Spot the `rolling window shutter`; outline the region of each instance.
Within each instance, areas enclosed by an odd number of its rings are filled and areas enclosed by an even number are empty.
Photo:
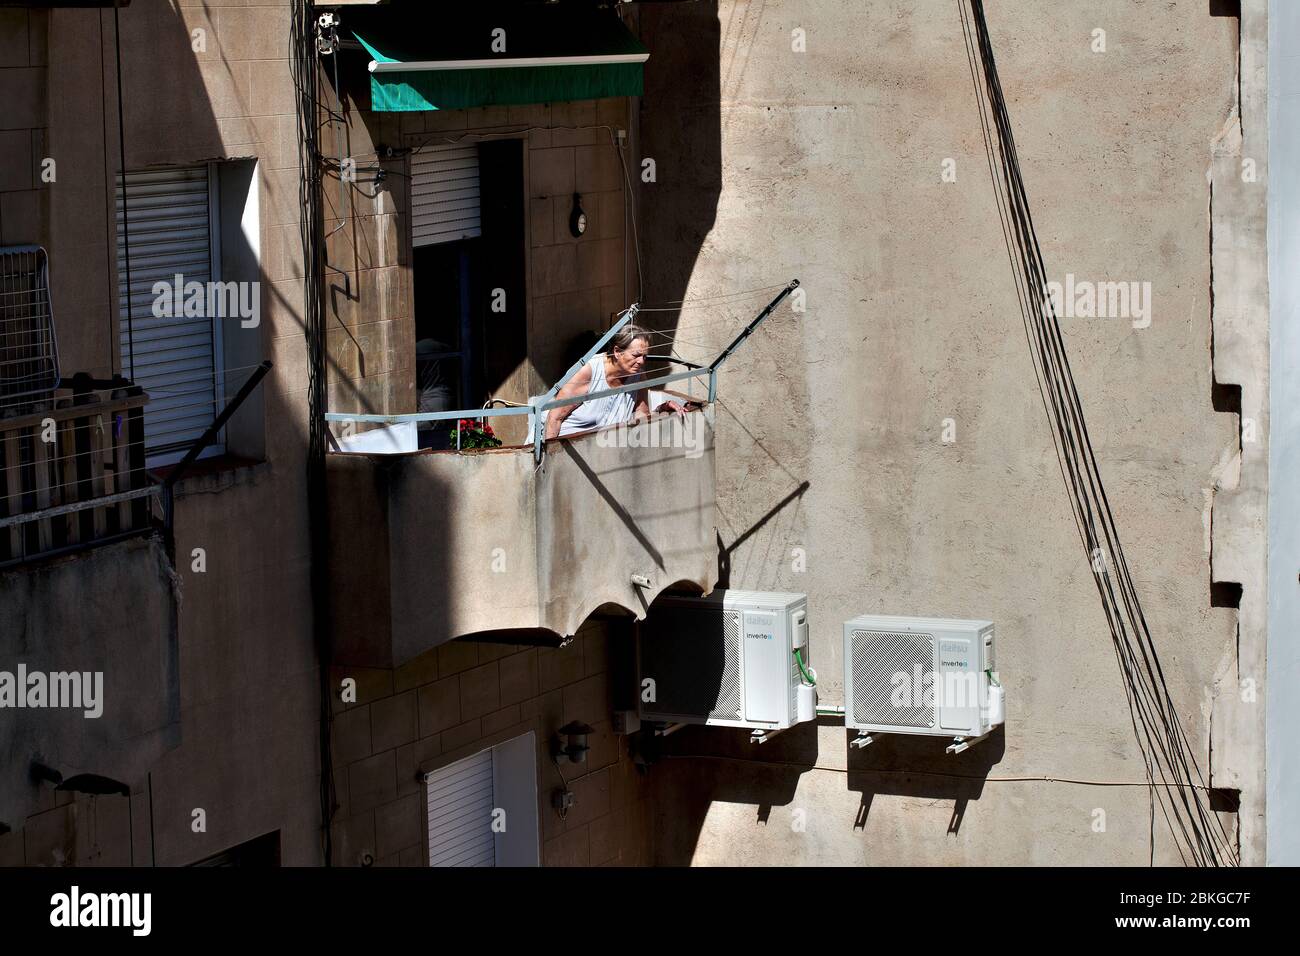
[[[132,326],[128,335],[128,303],[123,199],[120,179],[116,199],[120,348],[123,372],[146,390],[151,399],[144,416],[146,449],[150,456],[183,450],[202,434],[216,415],[217,332],[205,306],[202,316],[154,316],[155,283],[164,281],[171,290],[179,273],[182,283],[213,281],[209,172],[207,165],[187,168],[128,172],[126,219],[129,226],[131,295],[129,302]]]
[[[411,154],[411,213],[413,243],[416,247],[474,237],[481,235],[478,150],[476,146],[441,145],[424,147]]]
[[[494,804],[493,751],[489,749],[434,772],[427,777],[429,853],[429,866],[466,866],[493,867],[496,863],[495,840],[491,825]]]

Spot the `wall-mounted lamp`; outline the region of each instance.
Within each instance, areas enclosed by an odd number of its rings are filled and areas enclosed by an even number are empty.
[[[573,721],[559,729],[554,739],[552,749],[554,759],[558,760],[562,757],[567,757],[571,763],[584,763],[589,747],[587,741],[588,735],[594,732],[594,728],[579,721]]]
[[[569,226],[572,236],[576,238],[580,237],[584,234],[587,227],[587,218],[585,212],[582,208],[580,194],[576,192],[573,195],[573,204],[569,221]]]
[[[130,787],[125,783],[102,775],[90,773],[76,774],[65,779],[59,771],[39,761],[33,761],[30,767],[31,780],[35,783],[49,783],[58,791],[73,792],[91,795],[111,795],[130,796]]]

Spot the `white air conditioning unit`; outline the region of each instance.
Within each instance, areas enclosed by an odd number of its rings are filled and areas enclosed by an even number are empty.
[[[717,590],[705,597],[665,596],[658,600],[638,629],[639,716],[646,721],[755,729],[754,739],[765,739],[764,731],[782,730],[815,718],[816,691],[809,679],[815,679],[808,662],[807,597],[802,593]]]
[[[1004,721],[1004,698],[996,671],[994,624],[988,621],[863,615],[844,623],[845,699],[846,727],[859,730],[858,747],[870,743],[873,735],[888,733],[952,737],[948,752],[960,752]]]

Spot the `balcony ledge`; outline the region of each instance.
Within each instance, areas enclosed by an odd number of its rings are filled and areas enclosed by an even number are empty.
[[[530,447],[508,447],[463,453],[426,451],[394,455],[336,453],[328,456],[334,656],[338,663],[366,666],[396,667],[448,640],[501,629],[540,629],[571,636],[597,608],[615,604],[642,619],[658,593],[683,582],[708,593],[716,583],[714,409],[708,406],[683,418],[668,416],[548,442],[540,469]],[[632,583],[634,575],[649,581],[647,587]]]

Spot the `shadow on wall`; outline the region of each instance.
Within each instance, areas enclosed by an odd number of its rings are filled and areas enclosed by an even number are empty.
[[[875,796],[883,795],[953,802],[946,833],[959,833],[969,801],[981,798],[988,773],[1004,756],[1005,740],[1002,727],[963,754],[946,755],[947,737],[884,735],[864,749],[850,748],[853,732],[843,735],[848,767],[819,764],[818,727],[835,727],[838,721],[824,716],[818,722],[796,726],[761,745],[749,743],[747,730],[691,727],[665,738],[645,739],[640,752],[654,785],[656,812],[656,865],[689,865],[696,860],[700,839],[713,803],[751,805],[756,826],[766,826],[775,807],[792,808],[803,774],[812,771],[837,774],[845,790],[861,794],[856,812],[828,825],[835,838],[862,842]],[[818,829],[828,827],[820,817],[819,811]],[[707,862],[742,862],[730,859]]]
[[[968,801],[980,798],[987,777],[993,766],[1000,762],[1005,752],[1005,730],[1000,725],[987,738],[961,754],[946,754],[949,737],[893,735],[877,736],[875,742],[862,749],[848,746],[857,734],[846,731],[845,749],[848,754],[847,789],[861,793],[858,817],[854,822],[855,832],[865,828],[875,795],[914,797],[931,800],[954,801],[947,833],[959,833]]]
[[[641,103],[642,132],[641,155],[656,160],[656,182],[641,183],[638,206],[644,285],[640,297],[645,302],[674,302],[684,299],[700,250],[715,222],[722,181],[719,46],[721,32],[716,0],[682,4],[649,4],[640,9],[640,36],[651,53],[644,70],[644,93]],[[676,330],[680,313],[667,311],[656,314],[656,327],[671,334]]]
[[[721,141],[721,27],[717,0],[691,3],[647,5],[639,8],[639,35],[649,50],[641,109],[641,155],[656,160],[656,182],[640,184],[638,208],[644,285],[638,298],[645,303],[671,303],[685,299],[700,251],[715,223],[722,182]],[[718,802],[753,804],[760,823],[773,808],[792,801],[801,774],[817,762],[816,728],[807,724],[787,731],[763,746],[765,762],[758,764],[746,730],[689,728],[664,739],[642,734],[640,758],[649,764],[656,805],[656,863],[690,864],[711,803]],[[718,537],[718,587],[730,586],[730,559],[735,547],[804,493],[806,482],[729,545]],[[680,310],[648,313],[640,321],[673,336],[681,320]],[[701,665],[720,679],[721,661],[705,661]]]
[[[734,88],[746,68],[743,48],[724,66],[719,55],[722,32],[717,0],[702,2],[647,5],[639,9],[640,37],[652,54],[645,67],[644,95],[641,102],[641,155],[656,161],[656,182],[641,183],[638,204],[644,285],[639,298],[646,303],[674,303],[685,299],[700,252],[715,223],[722,186],[721,138],[722,134],[721,102],[723,81]],[[730,543],[718,536],[718,587],[731,587],[732,557],[742,545],[780,515],[798,508],[810,482],[792,473],[721,399],[716,407],[730,427],[737,428],[769,459],[772,468],[784,473],[792,490],[775,500],[744,530],[736,530]],[[667,310],[641,314],[639,321],[669,335],[676,335],[682,312]],[[753,315],[737,316],[737,332]],[[762,297],[753,300],[754,314],[764,304]],[[676,366],[662,371],[681,371]]]
[[[827,735],[837,722],[826,717],[815,723],[797,726],[760,745],[751,743],[746,730],[690,727],[663,739],[642,735],[641,757],[648,766],[656,804],[656,864],[687,865],[698,859],[711,810],[717,803],[753,807],[755,826],[765,825],[775,808],[792,809],[805,772],[836,778],[829,785],[862,795],[856,811],[828,824],[837,838],[860,841],[877,794],[952,802],[947,832],[959,833],[968,802],[981,797],[990,768],[1001,760],[1006,745],[1002,729],[960,755],[945,754],[949,738],[887,735],[863,750],[847,747],[855,734]],[[715,224],[722,186],[722,93],[739,87],[747,62],[742,44],[725,63],[720,56],[723,29],[716,0],[695,3],[646,5],[639,10],[640,36],[651,53],[645,72],[640,155],[656,160],[657,182],[640,184],[640,220],[644,287],[640,299],[651,304],[684,301],[704,243]],[[723,401],[728,426],[740,430],[788,479],[788,492],[752,506],[749,520],[726,541],[718,534],[719,588],[744,583],[750,576],[731,565],[748,540],[769,531],[774,520],[799,508],[811,484],[803,475],[792,473]],[[760,831],[732,830],[710,845],[727,847],[724,863],[746,863],[746,848],[733,843],[736,836]],[[647,314],[642,320],[661,331],[675,333],[682,313],[666,311]],[[833,753],[819,754],[819,736],[837,741]],[[720,676],[721,663],[704,657],[699,666]]]
[[[637,298],[646,303],[670,303],[684,300],[699,253],[715,221],[721,186],[721,143],[719,45],[721,32],[717,1],[643,5],[639,10],[639,33],[650,54],[644,70],[644,94],[641,101],[641,156],[655,159],[656,182],[639,184],[638,211],[643,286]],[[676,334],[681,311],[665,311],[641,316],[638,321],[670,335]],[[677,366],[663,371],[681,371]]]

